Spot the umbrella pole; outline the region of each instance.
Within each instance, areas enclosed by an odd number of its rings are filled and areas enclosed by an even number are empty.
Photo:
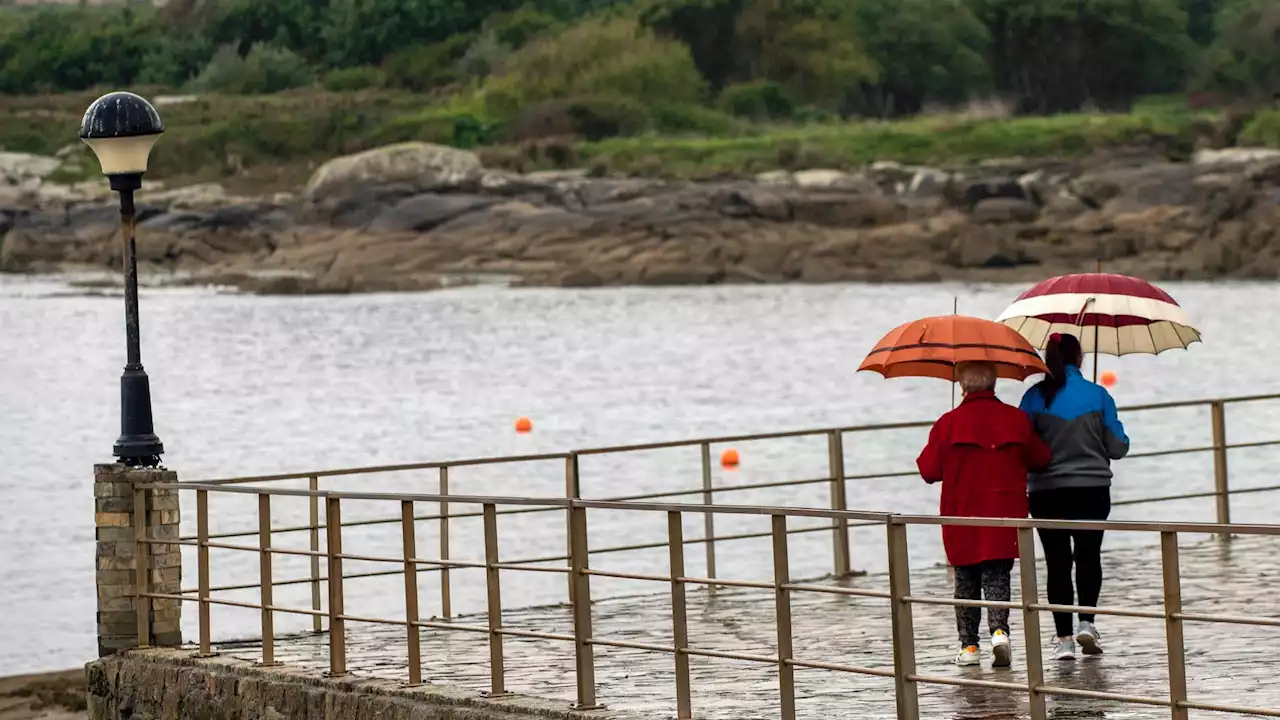
[[[956,405],[955,397],[956,391],[956,384],[955,369],[953,365],[953,378],[951,386],[951,409],[954,410]],[[953,296],[953,316],[958,314],[958,296]]]
[[[1099,327],[1096,321],[1095,324],[1094,351],[1095,354],[1093,366],[1093,376],[1092,380],[1096,384],[1098,380],[1099,344]],[[1096,261],[1096,272],[1100,274],[1102,270],[1101,245],[1101,241],[1099,238],[1098,245],[1098,251]]]

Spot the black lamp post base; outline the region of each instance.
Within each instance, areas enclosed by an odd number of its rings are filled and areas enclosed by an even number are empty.
[[[140,366],[126,366],[121,378],[121,434],[114,446],[114,454],[123,464],[131,466],[153,467],[159,464],[159,457],[164,451],[161,440],[154,434],[149,383],[149,379],[144,369]]]

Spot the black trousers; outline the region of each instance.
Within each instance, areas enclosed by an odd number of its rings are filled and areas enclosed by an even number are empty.
[[[1011,596],[1011,571],[1015,561],[1009,560],[991,560],[972,565],[955,567],[955,599],[999,601],[1009,601]],[[979,633],[982,608],[957,606],[955,610],[961,647],[975,646],[979,644]],[[991,633],[1000,630],[1009,633],[1009,608],[987,608],[988,627]]]
[[[1050,604],[1066,605],[1097,606],[1102,583],[1101,552],[1104,531],[1078,531],[1042,529],[1038,531],[1044,551],[1047,574],[1047,597]],[[1111,507],[1110,489],[1106,487],[1087,487],[1083,488],[1062,488],[1029,493],[1029,506],[1031,517],[1039,519],[1090,520],[1107,520]],[[1072,613],[1054,612],[1054,618],[1057,636],[1064,637],[1074,636]],[[1095,616],[1089,613],[1080,613],[1079,620],[1092,622]],[[1073,564],[1075,585],[1073,589],[1072,575]]]

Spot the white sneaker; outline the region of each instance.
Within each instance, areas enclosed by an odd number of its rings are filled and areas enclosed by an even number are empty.
[[[954,660],[955,664],[959,666],[976,666],[981,664],[979,648],[976,645],[964,646]]]
[[[1011,647],[1008,635],[1002,630],[997,630],[992,634],[991,641],[991,649],[993,661],[992,666],[999,668],[1010,667],[1011,663]]]
[[[1071,660],[1075,659],[1076,644],[1074,639],[1070,637],[1056,637],[1053,641],[1053,658],[1057,660]]]
[[[1100,635],[1093,622],[1081,621],[1078,626],[1077,634],[1075,639],[1079,644],[1084,655],[1098,655],[1103,654],[1103,649],[1100,643]]]

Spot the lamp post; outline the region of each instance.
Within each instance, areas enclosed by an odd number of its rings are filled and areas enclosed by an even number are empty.
[[[123,251],[127,360],[121,379],[121,433],[114,446],[114,455],[121,463],[131,466],[155,467],[158,463],[164,447],[154,432],[148,376],[143,368],[140,351],[135,226],[134,191],[140,189],[142,176],[147,169],[149,153],[163,131],[163,124],[155,108],[144,98],[128,92],[113,92],[99,98],[90,105],[83,118],[79,136],[95,153],[113,191],[119,194]]]

